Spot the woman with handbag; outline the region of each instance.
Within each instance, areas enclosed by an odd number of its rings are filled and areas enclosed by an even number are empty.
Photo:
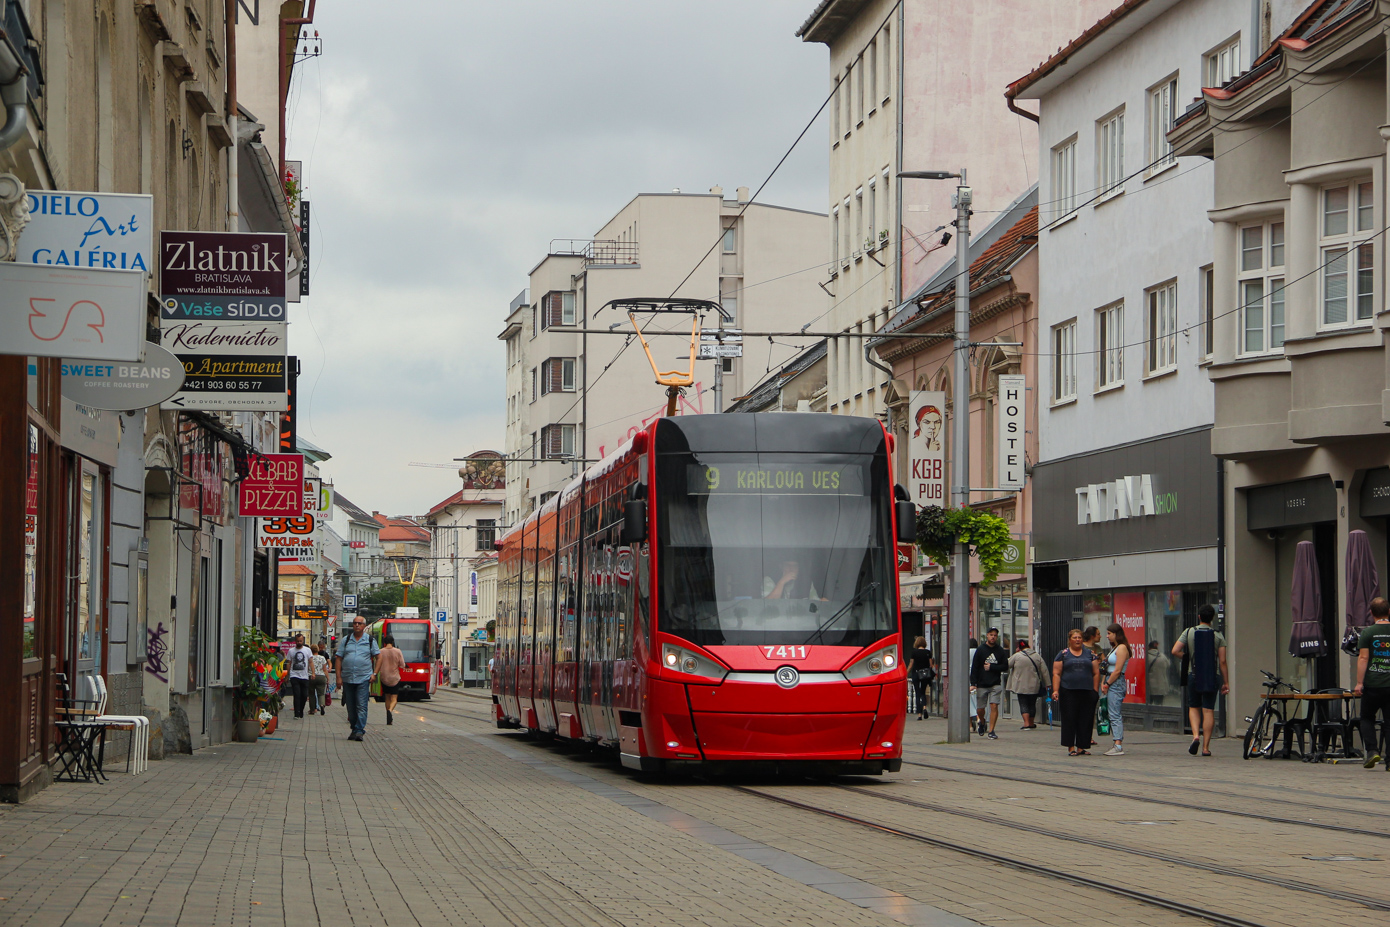
[[[925,720],[929,717],[927,697],[928,690],[935,677],[936,672],[931,651],[927,647],[926,637],[918,635],[915,639],[906,670],[908,676],[913,686],[920,720]]]
[[[1007,687],[1018,702],[1023,724],[1021,730],[1032,730],[1037,728],[1035,717],[1037,700],[1047,692],[1048,680],[1042,660],[1025,639],[1017,641],[1017,651],[1009,658]]]
[[[1092,724],[1095,717],[1096,693],[1100,678],[1099,664],[1090,650],[1083,645],[1082,632],[1073,628],[1068,634],[1068,646],[1058,653],[1052,665],[1052,691],[1058,695],[1059,713],[1061,717],[1061,745],[1069,748],[1069,756],[1088,755],[1091,742]]]

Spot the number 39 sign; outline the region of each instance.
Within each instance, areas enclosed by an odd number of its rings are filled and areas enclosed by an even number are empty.
[[[263,516],[267,517],[298,516],[304,512],[303,472],[304,460],[302,454],[271,454],[252,457],[247,477],[240,484],[239,514],[243,516]]]

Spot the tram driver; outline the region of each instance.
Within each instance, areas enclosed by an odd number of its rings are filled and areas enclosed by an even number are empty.
[[[807,599],[825,601],[809,578],[805,583],[800,581],[800,565],[798,560],[789,559],[780,562],[780,578],[774,579],[770,576],[764,576],[763,585],[763,599]]]

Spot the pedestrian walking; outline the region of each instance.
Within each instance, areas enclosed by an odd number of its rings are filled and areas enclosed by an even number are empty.
[[[992,740],[997,740],[996,728],[1002,696],[1002,678],[1008,662],[1008,654],[999,643],[999,632],[997,628],[989,628],[984,644],[976,649],[971,659],[970,676],[971,690],[977,694],[977,711],[978,733]],[[985,713],[987,708],[989,713],[988,726],[986,730]]]
[[[973,685],[969,690],[969,714],[971,718],[978,718],[977,700],[977,696]],[[967,677],[969,668],[973,664],[974,656],[978,647],[978,640],[972,636],[969,640],[969,647],[967,665]]]
[[[929,687],[934,680],[936,673],[932,652],[927,647],[926,637],[918,635],[915,639],[906,670],[914,690],[919,719],[925,720],[930,716],[927,708]]]
[[[351,726],[350,740],[363,741],[368,713],[369,684],[374,675],[380,648],[365,632],[365,620],[360,616],[355,616],[352,623],[352,633],[340,639],[338,652],[335,658],[335,675],[338,688],[343,689],[343,698]]]
[[[1017,641],[1017,651],[1009,658],[1007,687],[1019,703],[1023,724],[1020,730],[1032,730],[1037,728],[1035,717],[1037,699],[1046,693],[1048,686],[1048,675],[1042,660],[1026,639]]]
[[[1214,732],[1217,695],[1229,692],[1225,637],[1210,626],[1216,614],[1213,606],[1204,603],[1198,610],[1198,625],[1183,632],[1172,648],[1172,656],[1184,657],[1184,666],[1190,668],[1184,675],[1193,739],[1187,751],[1194,756],[1200,751],[1203,756],[1210,756],[1210,741]]]
[[[1363,765],[1371,770],[1384,757],[1376,738],[1375,720],[1378,712],[1386,728],[1390,730],[1390,605],[1384,597],[1376,597],[1370,601],[1370,613],[1375,622],[1361,629],[1358,643],[1357,680],[1354,693],[1361,696],[1360,729],[1366,758]],[[1390,772],[1390,757],[1386,762],[1386,769]]]
[[[1101,686],[1102,693],[1106,699],[1113,747],[1103,755],[1110,756],[1124,756],[1123,741],[1124,733],[1122,711],[1124,700],[1128,692],[1126,674],[1126,668],[1132,653],[1123,626],[1113,622],[1106,631],[1112,648],[1106,658],[1106,671]]]
[[[294,645],[287,654],[287,660],[289,667],[289,676],[293,697],[294,718],[302,719],[309,693],[309,664],[314,652],[305,645],[303,634],[295,634]]]
[[[401,671],[405,668],[406,664],[403,654],[395,645],[393,635],[387,634],[382,637],[382,645],[375,669],[375,673],[385,706],[387,726],[393,724],[393,713],[397,704],[399,685],[401,681]]]
[[[1100,675],[1100,665],[1091,651],[1084,646],[1082,631],[1073,628],[1068,634],[1068,646],[1058,653],[1053,662],[1052,671],[1052,690],[1056,695],[1061,724],[1061,744],[1069,749],[1069,756],[1088,755],[1091,742],[1091,730],[1095,715],[1095,695]]]
[[[327,658],[324,652],[325,648],[322,644],[315,644],[312,649],[313,653],[309,663],[311,700],[310,705],[310,713],[317,711],[320,715],[324,715],[327,695]]]

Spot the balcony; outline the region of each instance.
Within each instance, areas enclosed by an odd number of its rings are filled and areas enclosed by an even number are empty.
[[[637,265],[638,261],[638,243],[634,241],[583,239],[555,239],[550,242],[549,254],[583,256],[586,267],[595,266]]]

